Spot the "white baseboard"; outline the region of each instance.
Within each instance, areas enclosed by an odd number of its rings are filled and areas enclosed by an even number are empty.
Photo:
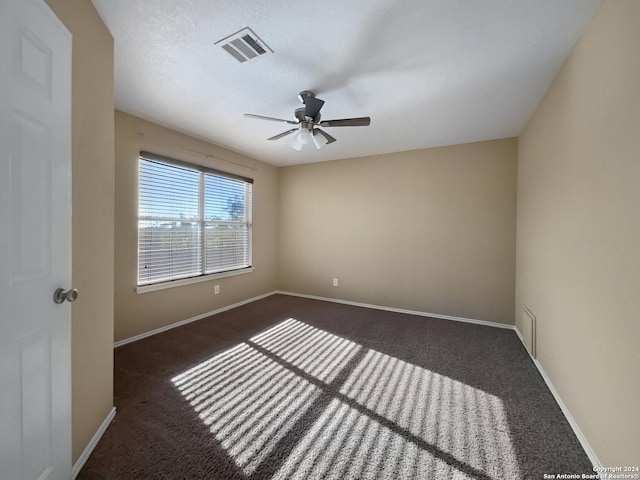
[[[514,329],[513,325],[461,317],[430,313],[377,305],[331,298],[285,291],[277,291],[273,293],[312,299],[368,308],[412,315],[435,318],[455,321],[476,324],[493,327],[507,329]]]
[[[540,374],[554,397],[560,408],[590,460],[594,467],[601,468],[602,464],[593,450],[584,434],[570,412],[570,411],[564,402],[539,361],[531,356],[527,348],[523,337],[518,328],[515,325],[513,328]]]
[[[116,414],[116,409],[114,406],[104,420],[84,450],[75,463],[72,468],[72,479],[75,480],[77,476],[102,437],[108,427],[112,421]]]
[[[515,325],[513,328],[513,329],[517,335],[523,345],[527,351],[529,353],[525,343],[524,338],[519,330]],[[531,355],[530,356],[531,358]],[[533,358],[532,359],[533,361]]]
[[[272,295],[277,292],[270,292],[265,294],[254,297],[208,312],[162,327],[118,341],[114,343],[114,348],[116,348],[171,329],[211,316],[261,299]]]

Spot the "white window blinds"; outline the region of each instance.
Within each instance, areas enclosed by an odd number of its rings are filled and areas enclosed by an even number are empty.
[[[138,286],[242,269],[251,267],[251,204],[252,180],[242,177],[183,163],[141,151],[139,163],[138,277]]]

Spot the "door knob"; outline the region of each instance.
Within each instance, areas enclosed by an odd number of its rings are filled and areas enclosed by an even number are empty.
[[[78,290],[74,288],[66,291],[62,288],[58,288],[54,293],[53,300],[57,304],[63,303],[65,300],[69,302],[74,302],[78,297]]]

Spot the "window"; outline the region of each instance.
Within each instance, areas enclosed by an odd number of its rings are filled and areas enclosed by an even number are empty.
[[[253,180],[246,178],[176,161],[142,151],[139,160],[138,272],[138,285],[141,286],[251,268],[251,197]]]

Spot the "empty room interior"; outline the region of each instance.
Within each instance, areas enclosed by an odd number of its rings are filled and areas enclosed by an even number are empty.
[[[608,472],[640,476],[640,317],[640,3],[636,0],[329,1],[320,3],[91,0],[45,0],[72,36],[71,110],[72,283],[80,294],[71,307],[71,461],[74,479],[151,478],[366,478],[537,479]]]

